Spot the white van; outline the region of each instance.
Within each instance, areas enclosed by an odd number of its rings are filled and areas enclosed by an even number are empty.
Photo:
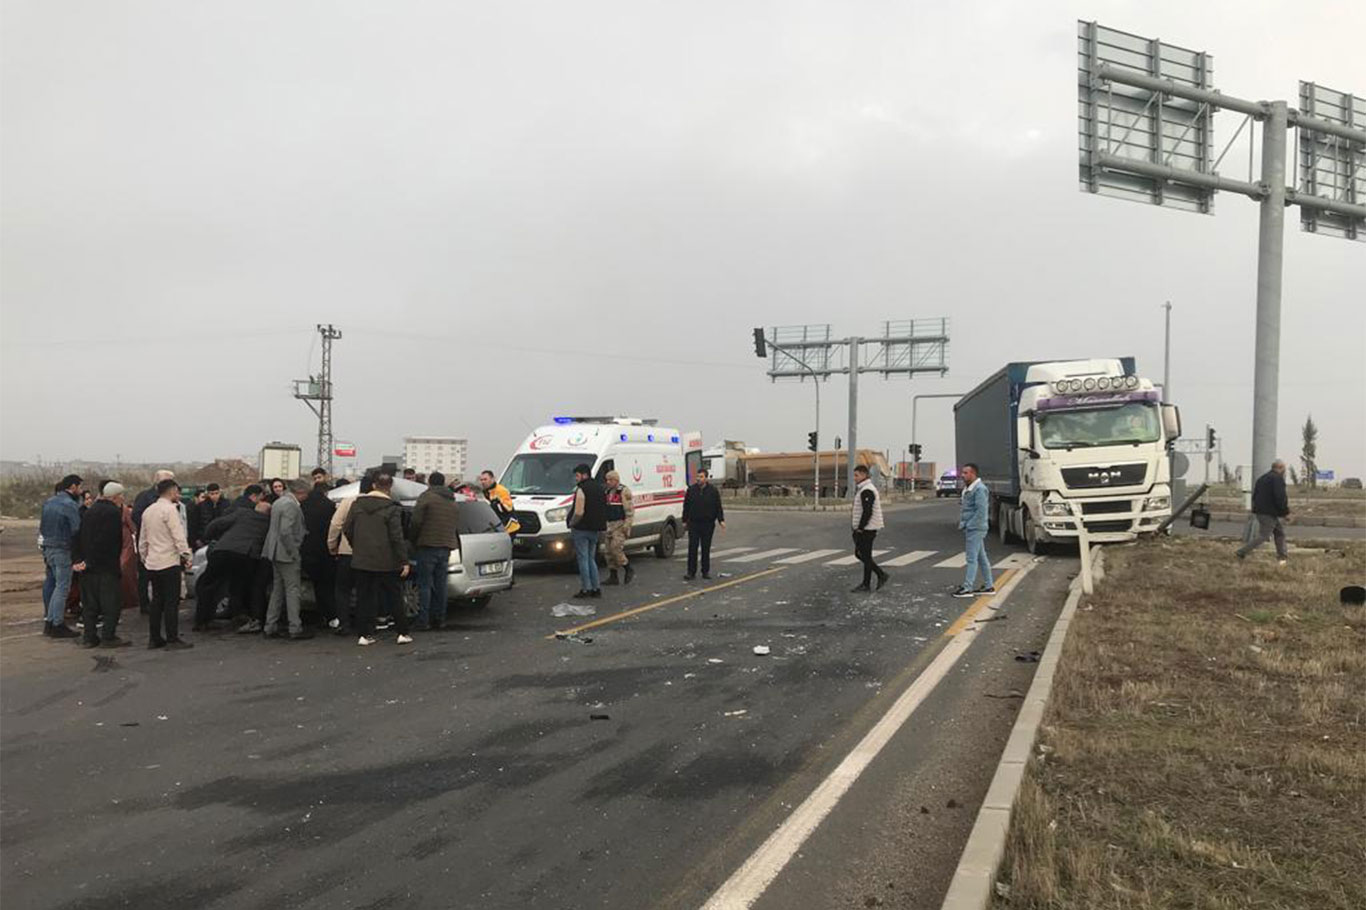
[[[557,417],[552,425],[539,427],[524,440],[499,478],[511,495],[520,529],[514,537],[514,557],[526,559],[568,560],[574,557],[567,520],[575,492],[574,467],[586,463],[599,481],[613,468],[633,494],[635,516],[628,551],[652,547],[659,558],[669,558],[682,531],[682,503],[687,488],[702,465],[702,434],[657,426],[655,420],[623,417]]]

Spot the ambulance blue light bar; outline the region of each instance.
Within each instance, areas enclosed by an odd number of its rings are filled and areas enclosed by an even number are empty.
[[[654,441],[654,434],[647,434],[647,441],[652,442]]]
[[[623,433],[621,434],[620,435],[620,441],[624,442],[628,441],[628,437],[627,434]]]
[[[670,437],[671,444],[672,443],[677,443],[679,442],[679,438],[676,434]]]
[[[574,423],[574,419],[572,417],[562,416],[553,417],[553,422],[558,425],[566,425]]]

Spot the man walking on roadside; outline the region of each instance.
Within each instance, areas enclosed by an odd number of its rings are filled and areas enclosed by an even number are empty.
[[[80,506],[83,482],[79,476],[72,474],[65,477],[58,483],[52,496],[44,502],[41,512],[39,532],[42,542],[42,551],[46,572],[44,587],[44,636],[56,639],[75,637],[78,633],[68,627],[64,619],[65,607],[71,588],[73,570],[78,571],[84,566],[73,565],[72,547],[81,525]]]
[[[853,592],[867,592],[871,590],[872,575],[876,574],[878,591],[883,587],[889,577],[887,572],[875,564],[873,556],[873,545],[877,532],[884,527],[879,493],[871,479],[868,468],[861,464],[854,468],[856,488],[852,511],[853,537],[856,557],[863,564],[863,576],[861,584],[852,589]]]
[[[577,486],[568,523],[571,528],[571,533],[581,585],[581,589],[573,597],[578,598],[601,597],[599,573],[596,558],[600,536],[607,526],[607,507],[605,493],[601,484],[591,476],[591,468],[586,464],[579,464],[573,469]]]
[[[686,492],[683,507],[682,520],[689,536],[686,580],[693,580],[697,574],[700,551],[700,565],[703,578],[710,579],[710,555],[712,539],[717,526],[725,530],[724,510],[719,491],[709,483],[709,474],[704,468],[696,472],[695,481]]]
[[[300,589],[301,583],[301,557],[300,548],[306,533],[300,501],[308,495],[308,485],[299,479],[286,483],[286,491],[272,504],[269,528],[261,555],[272,563],[273,585],[263,632],[266,638],[281,638],[285,636],[279,629],[282,611],[287,614],[288,636],[292,641],[313,638],[312,634],[303,629],[301,619]]]
[[[168,648],[185,649],[193,646],[179,638],[178,617],[183,571],[190,566],[191,555],[179,506],[179,485],[172,479],[166,478],[157,483],[158,498],[142,513],[139,540],[139,552],[151,584],[152,592],[148,612],[150,630],[148,649]]]
[[[419,609],[414,626],[416,630],[442,629],[446,616],[448,571],[451,551],[458,545],[458,508],[453,491],[448,487],[443,473],[434,471],[428,477],[429,487],[417,499],[410,523],[409,534],[416,546],[416,580],[419,597]]]
[[[343,533],[352,549],[351,567],[357,589],[358,645],[367,646],[375,643],[376,620],[382,605],[392,612],[397,634],[396,644],[411,644],[407,614],[402,595],[402,581],[410,572],[402,526],[402,508],[391,496],[394,480],[389,473],[379,473],[374,477],[372,491],[355,498],[345,518]]]
[[[995,591],[991,565],[985,549],[985,539],[989,526],[989,491],[980,478],[977,465],[969,462],[963,466],[961,474],[965,487],[961,497],[959,529],[964,532],[966,562],[965,579],[962,585],[952,593],[954,597],[965,598]],[[976,588],[977,576],[980,571],[982,587]]]
[[[81,579],[84,632],[81,645],[88,648],[100,646],[111,648],[127,646],[129,641],[116,636],[122,603],[121,578],[121,558],[123,550],[123,522],[124,488],[116,482],[104,483],[101,495],[87,510],[78,533],[73,539],[72,560],[85,567]]]
[[[302,568],[312,582],[318,608],[328,628],[334,630],[340,626],[335,603],[336,570],[335,561],[328,548],[329,526],[338,506],[328,496],[329,486],[326,472],[316,467],[311,476],[313,481],[311,490],[301,506],[306,533],[301,548]]]
[[[607,508],[606,545],[606,559],[610,574],[605,585],[630,584],[635,572],[625,552],[625,546],[630,537],[634,518],[634,505],[631,490],[620,482],[619,472],[610,469],[605,476],[606,485],[605,490]],[[624,575],[619,581],[618,570],[624,570]]]
[[[1275,459],[1270,470],[1256,480],[1252,497],[1252,520],[1256,522],[1256,529],[1244,545],[1235,551],[1237,558],[1241,560],[1270,539],[1274,540],[1279,565],[1286,565],[1288,554],[1284,528],[1290,514],[1284,475],[1287,467],[1283,460]]]

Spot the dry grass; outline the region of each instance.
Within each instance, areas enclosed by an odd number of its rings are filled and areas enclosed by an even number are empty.
[[[1038,749],[1017,803],[1001,877],[1011,885],[1010,898],[996,898],[997,907],[1096,910],[1100,908],[1315,908],[1366,909],[1366,608],[1339,606],[1338,589],[1366,575],[1366,546],[1356,542],[1319,554],[1295,556],[1290,566],[1278,570],[1268,548],[1239,565],[1225,543],[1178,538],[1107,550],[1107,578],[1095,597],[1083,599],[1069,634]]]
[[[1289,486],[1287,490],[1292,516],[1324,518],[1331,517],[1345,517],[1366,518],[1366,491],[1334,487],[1313,489],[1300,486]],[[1211,487],[1208,503],[1215,512],[1244,512],[1243,494],[1236,489],[1223,485]]]

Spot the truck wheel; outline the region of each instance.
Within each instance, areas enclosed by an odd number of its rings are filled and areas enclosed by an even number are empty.
[[[677,536],[675,526],[671,523],[666,523],[660,533],[659,541],[654,547],[654,552],[657,558],[668,559],[673,555]]]
[[[1024,543],[1029,553],[1036,556],[1043,555],[1048,545],[1040,541],[1037,526],[1027,510],[1023,514]]]
[[[1010,530],[1009,518],[1010,516],[1010,508],[1007,504],[1002,503],[999,508],[997,523],[998,538],[1001,544],[1007,544],[1011,542],[1013,536]]]

